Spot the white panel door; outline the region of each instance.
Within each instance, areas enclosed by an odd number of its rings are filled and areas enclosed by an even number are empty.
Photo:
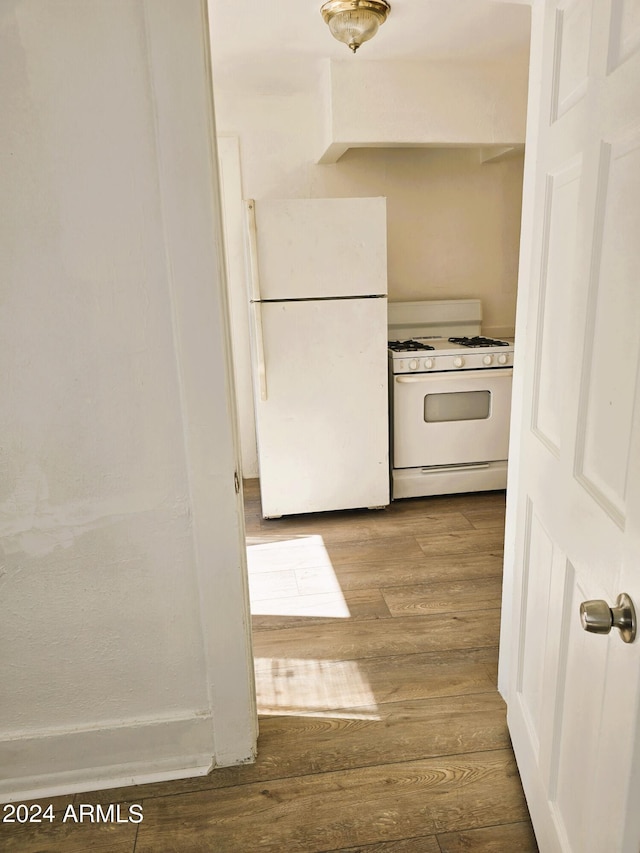
[[[583,600],[604,598],[611,606],[624,591],[640,606],[640,3],[636,0],[542,0],[533,7],[532,67],[517,340],[505,568],[505,595],[501,652],[501,686],[507,697],[509,726],[541,853],[638,853],[640,844],[640,640],[625,645],[616,630],[602,636],[583,631],[578,611]]]
[[[267,516],[384,505],[389,503],[387,371],[386,352],[386,298],[354,299],[263,303],[253,309],[261,310],[266,398],[256,392],[256,407],[262,512]]]
[[[260,200],[255,202],[256,243],[259,296],[254,295],[253,299],[292,299],[371,295],[386,295],[387,289],[386,198],[371,198]]]

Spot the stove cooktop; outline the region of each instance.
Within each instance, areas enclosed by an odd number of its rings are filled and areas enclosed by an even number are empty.
[[[449,337],[448,342],[456,344],[469,348],[475,348],[496,347],[509,346],[509,342],[485,337],[477,335],[479,336],[467,337]]]
[[[514,344],[512,338],[494,339],[482,335],[482,308],[480,300],[469,299],[465,300],[443,300],[412,302],[390,302],[388,306],[388,336],[389,340],[388,357],[390,369],[394,374],[417,372],[434,372],[458,370],[491,369],[512,367]]]
[[[424,372],[466,369],[484,369],[511,366],[513,362],[513,340],[494,339],[476,335],[472,337],[417,337],[404,341],[389,341],[389,356],[393,373]]]
[[[411,340],[399,341],[388,341],[388,348],[395,352],[402,352],[425,351],[434,350],[434,346],[430,345],[418,340],[410,339]]]
[[[388,347],[392,352],[394,358],[400,357],[403,353],[407,354],[427,350],[435,351],[439,353],[452,353],[468,351],[472,349],[487,349],[507,347],[513,347],[513,341],[487,338],[482,336],[472,337],[418,337],[403,341],[388,341]]]

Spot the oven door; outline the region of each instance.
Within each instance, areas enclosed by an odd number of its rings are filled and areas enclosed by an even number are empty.
[[[465,464],[507,460],[512,378],[512,368],[395,375],[393,382],[393,468],[407,468]]]

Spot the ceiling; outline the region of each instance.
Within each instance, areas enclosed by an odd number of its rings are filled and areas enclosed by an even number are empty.
[[[489,61],[521,56],[529,50],[530,8],[527,2],[494,0],[389,0],[392,12],[373,40],[364,44],[355,55],[333,38],[320,13],[322,0],[240,0],[209,0],[214,80],[225,84],[267,92],[295,91],[306,87],[310,78],[317,77],[318,62],[327,58],[346,61],[377,60]]]

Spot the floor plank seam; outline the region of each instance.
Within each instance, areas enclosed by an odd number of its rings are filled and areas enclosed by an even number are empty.
[[[360,593],[370,590],[380,590],[401,589],[407,586],[419,586],[440,583],[460,583],[465,582],[472,583],[478,580],[494,580],[502,577],[502,571],[474,576],[464,575],[447,575],[447,580],[443,581],[441,575],[434,578],[417,579],[403,584],[398,584],[396,580],[392,583],[387,583],[376,581],[375,585],[358,587],[347,587],[343,590],[343,594],[347,595],[355,593]],[[362,569],[362,566],[355,565],[350,571],[356,572]],[[315,595],[318,593],[302,593],[301,596],[308,595]],[[256,616],[260,616],[264,614],[251,614]],[[378,565],[386,565],[386,563],[375,564]],[[285,569],[275,571],[290,571]],[[256,576],[262,574],[257,571]]]
[[[375,703],[363,703],[358,705],[341,706],[329,707],[323,708],[323,713],[342,712],[348,712],[371,707],[374,704],[378,706],[400,705],[409,702],[423,703],[437,702],[442,700],[459,698],[463,699],[472,698],[475,696],[485,696],[498,693],[495,687],[490,687],[485,690],[478,690],[468,693],[455,692],[430,696],[418,696],[414,698],[406,697],[408,698],[394,699],[387,701],[383,699]],[[317,715],[312,712],[307,714],[302,712],[299,714],[289,714],[285,715],[276,713],[262,712],[258,712],[258,719],[275,719],[286,716],[295,716],[312,718]]]
[[[140,828],[140,824],[137,824],[136,827],[133,843],[133,847],[131,853],[136,853],[136,849],[137,845],[139,832]],[[144,803],[144,799],[142,802]]]
[[[323,659],[331,663],[339,663],[352,662],[364,660],[372,662],[387,659],[391,660],[400,657],[410,657],[416,655],[437,655],[451,653],[470,653],[490,650],[499,648],[498,644],[494,643],[489,645],[484,646],[440,648],[416,651],[394,652],[387,654],[353,657],[335,657]],[[310,656],[307,660],[314,660]],[[267,658],[259,658],[266,660]]]
[[[487,610],[499,609],[501,603],[497,601],[495,605],[485,605],[484,607],[465,610],[455,609],[440,611],[432,613],[412,614],[385,615],[381,617],[360,616],[350,617],[324,617],[332,620],[332,625],[343,624],[351,627],[360,623],[367,623],[381,619],[385,620],[402,618],[429,617],[447,616],[452,614],[457,615],[481,613]],[[263,630],[267,631],[274,630],[292,630],[313,627],[294,624],[289,627],[283,627],[276,629],[258,629],[258,633]],[[254,616],[262,616],[259,613]],[[267,616],[269,614],[261,614]]]
[[[494,605],[481,608],[477,608],[465,610],[455,609],[444,611],[439,611],[435,613],[404,613],[390,616],[393,620],[399,618],[408,619],[433,616],[434,617],[451,615],[455,615],[457,617],[463,616],[466,614],[473,614],[500,609],[500,604],[499,602]],[[357,618],[354,622],[358,622]]]
[[[431,614],[403,614],[399,616],[383,617],[380,619],[358,618],[353,618],[345,619],[344,631],[354,626],[360,624],[367,624],[378,621],[387,622],[397,621],[401,619],[419,619],[443,617],[454,614],[454,618],[460,618],[466,614],[470,616],[500,609],[500,603],[495,606],[475,610],[459,611],[454,610]],[[299,624],[295,624],[289,627],[285,626],[271,629],[257,629],[254,633],[258,634],[263,633],[267,634],[276,631],[298,631],[315,629],[323,625],[303,626]],[[334,627],[341,622],[340,618],[334,617],[331,627]],[[461,647],[454,647],[455,650]]]
[[[508,746],[474,750],[469,750],[447,754],[427,755],[413,758],[402,761],[395,760],[365,764],[344,768],[336,768],[324,770],[314,770],[304,773],[293,773],[280,776],[269,776],[262,778],[256,778],[246,782],[238,781],[227,784],[202,787],[198,787],[191,791],[151,795],[141,798],[142,803],[149,800],[157,800],[194,795],[210,792],[244,788],[251,786],[296,779],[304,780],[310,778],[324,777],[336,774],[358,773],[359,771],[379,767],[402,767],[427,761],[435,761],[441,758],[451,759],[460,756],[472,756],[510,751]],[[503,826],[512,824],[495,824],[495,826]],[[458,784],[459,789],[464,786]]]
[[[387,659],[391,662],[393,658],[406,657],[447,654],[448,653],[468,653],[486,651],[499,648],[495,643],[487,646],[440,648],[427,650],[400,652],[372,656],[346,657],[323,659],[330,663],[345,663],[363,661],[373,662]],[[266,660],[269,658],[258,658],[261,660]],[[308,660],[315,660],[309,656]]]
[[[402,590],[408,587],[426,587],[438,585],[449,586],[461,583],[465,583],[472,584],[489,580],[502,579],[502,572],[491,575],[484,574],[477,577],[451,578],[447,578],[447,580],[427,580],[402,584],[388,585],[383,588],[388,591]],[[371,587],[372,590],[380,588],[378,587]]]

